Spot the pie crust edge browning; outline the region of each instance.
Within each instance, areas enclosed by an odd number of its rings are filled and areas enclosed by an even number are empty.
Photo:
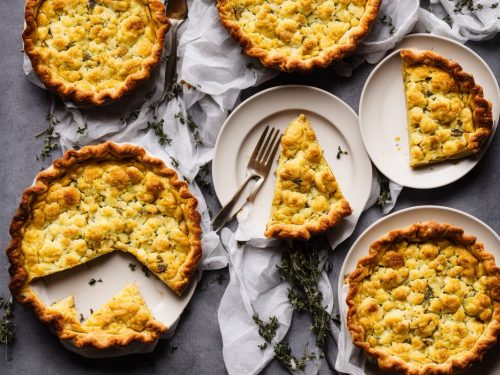
[[[81,90],[61,79],[56,77],[51,77],[51,69],[43,62],[40,54],[37,50],[35,45],[37,29],[36,20],[39,6],[46,0],[27,0],[25,10],[25,29],[22,35],[24,47],[24,51],[30,59],[33,69],[46,87],[50,90],[58,93],[63,99],[72,100],[77,104],[82,105],[102,105],[120,99],[125,95],[133,91],[139,84],[148,79],[154,67],[160,62],[166,34],[170,27],[170,23],[165,15],[165,8],[162,1],[158,0],[149,0],[149,6],[153,20],[164,25],[156,30],[156,40],[151,55],[144,59],[140,70],[128,76],[120,85],[113,89],[105,89],[98,93],[90,90]]]
[[[401,371],[411,375],[422,375],[431,373],[442,374],[452,374],[457,369],[467,369],[473,362],[481,360],[487,349],[495,344],[500,331],[500,303],[494,310],[490,321],[485,331],[471,349],[463,352],[457,357],[440,364],[428,364],[419,369],[407,364],[404,360],[389,354],[383,350],[373,348],[364,338],[364,328],[356,323],[357,306],[354,299],[364,278],[371,273],[371,268],[377,265],[379,253],[385,252],[388,247],[396,242],[406,239],[421,239],[425,240],[439,238],[448,238],[473,250],[474,255],[482,261],[488,274],[493,275],[491,289],[494,301],[500,301],[500,268],[496,267],[494,256],[484,249],[484,245],[473,236],[465,234],[463,230],[450,224],[443,224],[432,221],[413,224],[408,227],[391,231],[378,240],[371,244],[368,255],[359,260],[356,269],[348,276],[349,290],[346,300],[348,306],[347,323],[354,344],[364,349],[365,353],[376,359],[381,369]]]
[[[464,71],[460,65],[456,62],[446,58],[430,50],[402,49],[400,55],[403,61],[402,67],[414,65],[427,65],[439,68],[450,74],[459,85],[461,92],[469,92],[471,96],[470,103],[472,110],[474,126],[476,127],[476,131],[469,137],[466,148],[468,152],[459,154],[455,157],[462,157],[479,152],[488,139],[492,132],[493,122],[491,103],[485,99],[482,87],[476,83],[472,75]],[[414,167],[422,166],[428,163],[415,165]]]
[[[292,58],[280,53],[276,53],[271,50],[264,49],[256,46],[253,42],[241,29],[238,23],[231,20],[231,16],[229,11],[224,8],[228,0],[217,0],[217,7],[221,22],[235,40],[242,46],[244,51],[248,56],[258,58],[264,66],[271,67],[276,67],[283,71],[288,72],[297,70],[307,72],[317,68],[323,68],[329,65],[332,61],[340,59],[353,53],[356,49],[358,43],[369,31],[372,25],[376,20],[381,2],[381,0],[367,0],[366,9],[359,25],[350,29],[350,36],[348,42],[342,45],[338,45],[326,55],[318,56],[304,60],[296,58]]]
[[[9,271],[11,278],[9,286],[12,294],[19,303],[34,310],[39,319],[46,324],[54,324],[58,337],[64,334],[64,317],[59,313],[52,310],[41,301],[28,285],[29,276],[27,271],[24,267],[24,261],[21,246],[24,230],[30,219],[31,205],[35,198],[47,191],[49,183],[58,179],[65,174],[68,169],[77,164],[90,160],[111,160],[134,159],[149,167],[156,173],[169,178],[172,186],[179,191],[179,195],[185,200],[186,204],[185,218],[193,237],[191,244],[191,252],[186,261],[179,269],[180,278],[168,286],[179,296],[190,282],[191,278],[202,255],[201,236],[202,231],[200,225],[201,217],[197,209],[197,199],[190,193],[186,182],[178,179],[175,171],[166,167],[160,159],[149,156],[142,147],[129,144],[119,145],[109,141],[95,146],[86,146],[79,150],[68,150],[61,158],[54,161],[52,167],[41,172],[37,175],[35,184],[24,191],[17,211],[12,220],[10,228],[11,241],[5,250],[11,264]],[[86,340],[76,343],[78,347],[92,345],[99,349],[103,349],[118,345],[126,345],[135,340],[142,342],[152,342],[142,335],[136,334],[127,337],[111,337],[105,340],[99,338]],[[165,331],[165,326],[160,324],[151,326],[159,335]]]

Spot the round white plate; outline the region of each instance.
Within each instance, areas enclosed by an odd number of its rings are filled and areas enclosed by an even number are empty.
[[[413,224],[419,222],[434,220],[440,223],[448,223],[464,229],[465,233],[476,236],[478,240],[484,244],[486,250],[493,254],[498,265],[500,261],[500,237],[487,225],[478,219],[464,212],[455,209],[439,206],[416,206],[399,211],[382,218],[366,229],[359,237],[352,246],[345,259],[339,275],[338,286],[339,306],[345,322],[348,308],[345,300],[346,294],[342,291],[345,281],[345,277],[356,268],[358,260],[368,254],[368,249],[373,242],[392,230],[402,228]],[[366,374],[383,374],[383,372],[377,368],[372,366],[366,370]],[[487,371],[488,374],[500,374],[500,361],[496,361],[495,365],[491,372]]]
[[[248,160],[256,144],[266,125],[271,125],[283,131],[299,114],[304,113],[310,121],[327,160],[340,186],[354,213],[361,213],[369,196],[372,176],[372,167],[362,143],[357,116],[351,108],[337,97],[325,91],[309,86],[292,85],[275,87],[261,92],[244,101],[227,119],[220,132],[214,149],[213,168],[213,178],[215,191],[221,204],[225,205],[231,198],[245,179]],[[275,183],[276,162],[257,196],[249,215],[249,226],[254,228],[254,238],[263,238],[266,224],[269,218]],[[337,159],[338,146],[349,153]]]
[[[169,329],[161,338],[169,338],[175,329],[178,319],[189,302],[196,287],[198,275],[194,275],[193,280],[188,288],[180,298],[151,272],[145,273],[140,262],[131,254],[116,251],[69,270],[48,276],[31,283],[32,288],[45,304],[49,305],[70,295],[74,296],[77,313],[82,315],[86,320],[91,314],[90,310],[96,310],[107,302],[128,284],[133,282],[137,283],[140,292],[155,319],[165,324]],[[135,343],[122,348],[112,348],[104,350],[98,350],[94,348],[77,348],[68,341],[61,341],[67,349],[86,357],[97,358],[114,357],[138,353],[150,352],[155,348],[156,342],[151,344]],[[91,279],[103,280],[92,285],[88,284]],[[129,265],[136,265],[133,271]]]
[[[409,155],[406,107],[399,49],[386,57],[372,72],[366,82],[360,98],[359,113],[361,132],[365,146],[372,161],[383,174],[393,181],[404,186],[423,189],[442,186],[453,182],[460,178],[470,171],[477,163],[486,150],[486,146],[481,155],[438,163],[425,167],[413,169],[409,166]],[[427,34],[414,34],[406,37],[397,48],[413,48],[433,50],[438,53],[459,63],[465,71],[472,74],[476,82],[483,87],[485,97],[492,102],[493,108],[494,130],[500,112],[500,90],[494,74],[485,62],[473,51],[461,44],[446,38]],[[493,139],[491,135],[489,142]]]

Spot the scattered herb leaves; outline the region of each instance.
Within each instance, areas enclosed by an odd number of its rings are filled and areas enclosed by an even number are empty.
[[[461,129],[455,128],[451,130],[451,134],[456,137],[458,137],[462,136],[463,132]]]
[[[145,277],[149,278],[150,274],[149,270],[146,266],[142,265],[141,269],[145,276]]]
[[[101,278],[100,277],[97,281],[95,278],[93,278],[87,283],[92,286],[96,284],[96,282],[100,282],[101,283],[103,282]]]
[[[342,155],[348,155],[348,152],[341,149],[341,148],[340,144],[338,147],[338,151],[336,157],[338,159],[340,159]]]
[[[393,24],[392,18],[390,16],[386,15],[385,15],[381,18],[379,18],[380,22],[385,26],[386,26],[390,27],[389,31],[390,35],[393,35],[395,32],[395,27]]]
[[[129,262],[128,266],[132,272],[135,272],[135,270],[137,266],[136,264],[130,263]]]
[[[12,344],[15,338],[15,328],[13,320],[13,301],[12,296],[7,300],[0,296],[0,310],[3,310],[2,317],[0,320],[0,342],[6,346],[5,353],[7,362],[11,359],[9,355],[8,346]]]
[[[212,195],[211,184],[209,181],[210,179],[210,164],[208,163],[200,167],[199,171],[195,178],[195,181],[201,189],[205,190],[210,194]]]
[[[55,128],[59,121],[53,113],[53,107],[51,111],[46,114],[46,120],[48,125],[46,129],[40,133],[35,136],[37,138],[42,137],[40,136],[45,135],[45,137],[42,151],[41,152],[37,159],[41,159],[42,161],[49,157],[52,151],[58,149],[59,145],[53,142],[59,138],[59,134],[54,133]]]
[[[284,342],[280,342],[274,346],[275,358],[279,360],[287,369],[292,370],[298,370],[302,372],[305,368],[306,362],[312,359],[316,358],[315,353],[308,353],[307,350],[302,358],[298,359],[293,355],[289,343]]]
[[[242,15],[245,10],[244,6],[236,5],[232,7],[233,11],[233,12],[236,19],[239,19]]]
[[[277,330],[279,327],[279,322],[276,316],[269,317],[269,321],[270,322],[266,323],[260,319],[259,315],[256,312],[252,317],[253,321],[257,324],[258,328],[258,332],[261,337],[265,340],[265,344],[259,345],[259,349],[263,350],[266,348],[268,343],[271,343],[271,340],[275,337]]]
[[[174,168],[178,168],[180,164],[177,159],[173,158],[175,157],[170,157],[172,164],[172,165]]]
[[[466,9],[471,12],[476,10],[480,10],[484,8],[482,4],[477,4],[476,8],[474,5],[474,0],[458,0],[456,4],[455,3],[454,13],[462,13],[463,9]]]
[[[80,320],[79,318],[80,322],[80,323],[84,322],[85,319],[82,313],[80,313]]]
[[[376,205],[380,207],[380,209],[383,209],[388,202],[392,202],[392,198],[391,196],[389,184],[389,180],[384,175],[380,174],[379,175],[378,180],[380,187],[379,194],[377,200]]]
[[[85,120],[83,126],[77,128],[76,132],[81,135],[86,134],[86,133],[88,129],[88,125],[86,119]]]
[[[170,145],[172,140],[164,131],[163,127],[164,123],[163,119],[158,120],[156,116],[153,116],[153,120],[151,120],[147,122],[147,127],[143,130],[153,130],[154,134],[158,137],[159,144],[163,146],[167,144]]]

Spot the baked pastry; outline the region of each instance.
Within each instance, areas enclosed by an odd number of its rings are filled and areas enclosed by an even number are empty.
[[[252,0],[218,0],[218,9],[221,21],[231,34],[243,47],[245,53],[249,56],[259,58],[263,65],[278,68],[284,71],[291,71],[295,70],[308,71],[316,67],[325,67],[335,60],[340,59],[354,52],[360,39],[366,35],[377,17],[381,0],[344,0],[340,1],[326,0],[272,0],[268,1]]]
[[[494,258],[475,237],[464,234],[463,230],[454,226],[431,221],[415,224],[406,228],[391,231],[371,245],[367,256],[359,260],[357,267],[349,276],[348,309],[347,323],[354,343],[364,349],[367,354],[377,359],[380,367],[386,370],[398,370],[410,375],[431,374],[450,374],[457,370],[465,369],[473,362],[481,359],[485,351],[496,342],[500,329],[500,268],[496,267]]]
[[[351,214],[351,209],[348,202],[344,197],[317,141],[316,136],[306,116],[302,113],[298,118],[294,119],[285,131],[281,139],[281,152],[279,158],[274,196],[270,218],[267,224],[265,233],[266,237],[288,238],[306,240],[313,235],[324,231],[338,224],[342,218]]]
[[[117,100],[134,89],[140,83],[148,78],[154,66],[160,61],[165,35],[169,27],[163,2],[158,0],[27,0],[25,13],[26,27],[23,34],[24,50],[31,60],[32,67],[47,88],[58,93],[62,98],[72,100],[78,104],[91,104],[98,105]]]
[[[34,309],[41,318],[45,308],[29,285],[32,281],[82,264],[103,255],[117,250],[130,253],[176,293],[180,295],[191,280],[201,255],[201,240],[200,215],[196,209],[197,201],[189,191],[186,182],[180,181],[174,171],[167,168],[161,160],[149,156],[143,148],[132,145],[119,145],[109,142],[94,146],[87,146],[78,151],[69,150],[48,169],[38,174],[35,185],[25,190],[18,210],[13,219],[10,230],[12,239],[7,251],[11,266],[10,270],[11,276],[10,289],[19,302]]]
[[[93,312],[87,320],[82,320],[83,316],[79,318],[75,308],[73,296],[69,296],[64,299],[53,304],[45,309],[42,320],[54,321],[58,337],[63,340],[70,340],[73,345],[77,347],[93,346],[99,348],[105,348],[111,346],[125,346],[134,341],[145,343],[156,341],[167,328],[164,324],[155,320],[140,293],[137,285],[133,283],[128,285],[109,301],[97,310]]]
[[[448,159],[456,159],[479,152],[492,132],[492,117],[491,104],[483,96],[483,89],[477,85],[471,75],[463,71],[460,65],[431,51],[421,51],[409,49],[402,49],[401,53],[408,120],[408,128],[410,144],[410,167],[416,167],[426,165]]]

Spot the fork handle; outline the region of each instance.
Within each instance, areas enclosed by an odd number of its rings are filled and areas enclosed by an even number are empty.
[[[238,190],[231,199],[221,210],[215,217],[212,222],[213,231],[217,232],[222,229],[225,223],[230,220],[232,216],[231,212],[239,198],[242,192],[243,192],[249,181],[256,177],[260,177],[256,175],[250,174]]]

